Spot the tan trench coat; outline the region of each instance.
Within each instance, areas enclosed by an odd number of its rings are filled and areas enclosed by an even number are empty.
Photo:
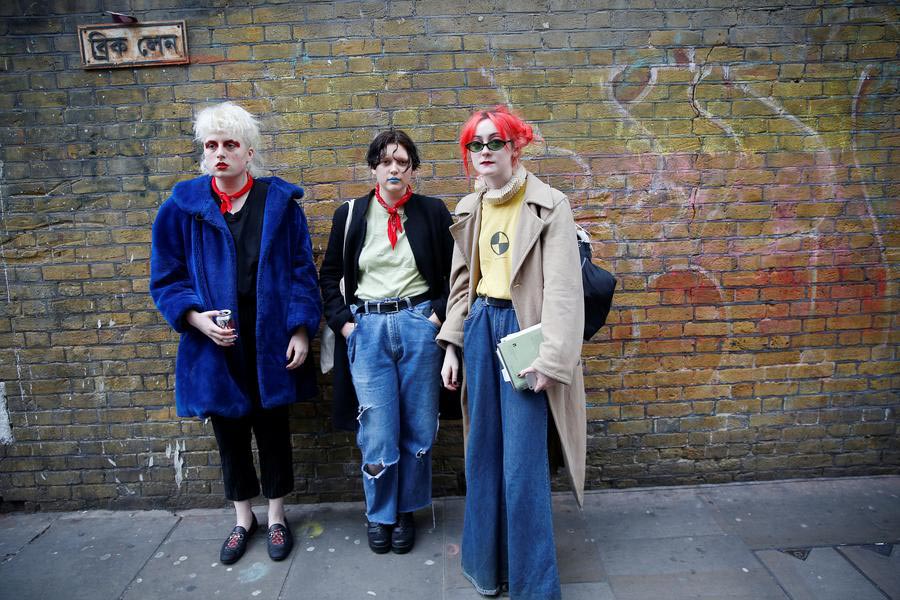
[[[565,195],[528,173],[524,200],[513,240],[510,296],[521,329],[541,322],[544,338],[534,367],[557,381],[547,389],[549,405],[564,460],[578,504],[583,502],[586,453],[586,410],[582,366],[580,359],[584,321],[583,290],[573,214]],[[476,298],[476,286],[480,279],[478,245],[481,220],[481,193],[476,192],[461,199],[455,211],[458,221],[449,229],[455,241],[446,319],[437,338],[442,347],[451,342],[460,349],[463,345],[463,322]],[[468,433],[466,385],[462,380],[462,405],[464,432]]]

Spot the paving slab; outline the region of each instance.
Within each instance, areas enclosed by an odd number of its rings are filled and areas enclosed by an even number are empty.
[[[882,554],[869,546],[849,546],[836,548],[849,560],[874,584],[890,598],[900,598],[900,545],[895,545],[891,548],[889,556]],[[883,551],[884,547],[878,549]]]
[[[790,600],[776,584],[763,584],[756,580],[739,581],[729,578],[721,578],[708,574],[627,576],[611,576],[610,583],[616,600],[644,600],[655,599],[678,600]]]
[[[725,533],[717,521],[714,508],[711,503],[703,499],[696,489],[657,489],[642,491],[638,494],[634,492],[600,492],[586,495],[584,517],[591,535],[601,544],[614,540],[641,539],[706,535],[719,535]]]
[[[762,483],[740,486],[712,486],[699,491],[700,497],[710,502],[715,508],[715,519],[723,530],[739,537],[753,549],[774,549],[786,547],[812,547],[867,543],[884,540],[885,530],[900,520],[900,502],[891,497],[893,486],[876,478],[873,485],[862,485],[852,480],[818,480]]]
[[[43,533],[59,515],[39,513],[35,514],[20,514],[0,516],[0,562],[17,553],[31,541]]]
[[[561,582],[564,586],[567,584],[605,582],[607,577],[599,551],[599,539],[592,537],[584,512],[579,509],[572,495],[560,495],[554,497],[553,507],[554,539],[557,551],[558,568]]]
[[[166,540],[137,575],[123,596],[124,600],[141,600],[151,598],[164,598],[168,600],[214,598],[223,600],[260,598],[273,600],[278,597],[291,564],[289,561],[275,563],[268,558],[264,536],[258,532],[248,541],[248,550],[238,563],[231,565],[224,565],[218,562],[221,540]]]
[[[462,525],[464,520],[465,504],[465,497],[448,497],[435,501],[436,508],[440,511],[438,514],[448,528],[452,525],[457,527],[461,531]]]
[[[816,585],[837,597],[860,599],[880,590],[881,597],[900,597],[900,552],[874,542],[900,542],[900,476],[794,481],[588,492],[583,513],[575,505],[570,494],[554,494],[554,527],[564,600],[729,599],[746,600],[785,600],[787,585],[797,586],[796,597],[831,598]],[[252,537],[245,558],[229,568],[218,563],[219,547],[234,523],[231,509],[204,509],[170,512],[95,511],[44,515],[15,514],[0,516],[0,597],[20,599],[203,599],[387,598],[439,600],[481,600],[458,566],[464,507],[464,498],[442,498],[435,501],[434,518],[428,509],[417,514],[419,534],[416,547],[410,555],[374,555],[367,547],[363,504],[359,502],[288,506],[287,510],[296,545],[293,554],[281,564],[269,561],[262,533]],[[798,555],[812,548],[806,563],[773,551],[787,547],[800,548]],[[265,525],[265,505],[254,506],[260,525]],[[833,575],[850,572],[835,584]],[[852,590],[836,586],[853,582]]]
[[[385,598],[401,600],[418,600],[434,597],[442,587],[443,571],[443,531],[441,527],[433,528],[430,509],[416,513],[417,527],[416,545],[410,553],[403,555],[392,554],[376,555],[367,546],[365,517],[360,506],[338,510],[327,509],[310,515],[315,519],[299,526],[308,528],[308,534],[299,536],[294,552],[293,566],[286,580],[281,598],[315,598],[319,600],[344,600],[352,598]]]
[[[177,522],[177,517],[168,512],[158,511],[127,513],[93,511],[85,514],[68,514],[55,519],[50,527],[39,537],[30,543],[10,560],[0,565],[0,577],[4,592],[12,592],[10,597],[19,600],[62,598],[69,600],[95,600],[99,598],[118,598]]]
[[[441,503],[444,522],[443,547],[444,559],[444,588],[447,594],[446,599],[461,600],[471,598],[481,598],[472,585],[462,574],[461,563],[461,542],[463,526],[465,505],[464,498],[444,499]]]
[[[879,541],[900,542],[900,478],[875,478],[870,485],[864,486],[867,493],[864,497],[869,501],[867,505],[870,517],[876,527],[889,534],[887,538]]]
[[[686,598],[739,598],[743,600],[786,599],[787,597],[745,544],[738,537],[726,535],[652,539],[612,540],[600,544],[600,552],[609,577],[610,586],[618,600],[633,599],[664,598],[671,600]]]
[[[235,524],[235,513],[229,510],[215,509],[202,509],[194,511],[185,511],[177,513],[178,523],[169,536],[169,540],[218,540],[222,543],[230,533]],[[258,520],[261,514],[256,510]],[[261,525],[265,520],[260,520]],[[214,555],[218,557],[218,552]]]
[[[585,582],[583,583],[563,583],[561,587],[561,592],[562,600],[617,600],[613,592],[608,583],[604,582]]]
[[[793,600],[886,600],[886,596],[875,587],[840,554],[832,548],[812,548],[804,561],[791,554],[774,550],[757,551],[757,555],[773,574]]]

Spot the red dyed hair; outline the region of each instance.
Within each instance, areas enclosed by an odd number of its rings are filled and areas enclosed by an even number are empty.
[[[489,119],[495,126],[502,138],[512,142],[514,150],[519,151],[534,140],[534,134],[531,126],[503,105],[499,105],[490,110],[479,110],[472,114],[462,127],[460,137],[460,144],[462,159],[467,176],[469,176],[469,152],[465,145],[473,140],[477,126],[483,119]]]

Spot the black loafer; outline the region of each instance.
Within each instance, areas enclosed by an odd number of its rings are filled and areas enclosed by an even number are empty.
[[[368,522],[367,534],[369,547],[375,554],[383,554],[388,552],[391,548],[391,530],[392,526],[385,524],[372,522]]]
[[[269,526],[267,534],[267,548],[269,556],[273,561],[280,561],[285,559],[290,553],[293,547],[293,537],[289,526],[286,520],[284,525],[277,523]]]
[[[223,544],[220,553],[220,562],[227,565],[234,563],[242,557],[246,550],[248,538],[253,535],[258,528],[258,523],[255,514],[249,530],[241,526],[235,526],[230,534]]]
[[[398,521],[392,532],[391,543],[391,550],[397,554],[404,554],[409,552],[413,547],[415,540],[415,522],[413,512],[406,512],[398,514]]]

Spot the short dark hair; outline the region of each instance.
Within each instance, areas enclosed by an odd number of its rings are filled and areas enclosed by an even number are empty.
[[[416,146],[410,137],[402,130],[391,129],[381,133],[370,143],[366,156],[366,161],[371,168],[375,169],[384,157],[386,149],[389,145],[394,144],[401,146],[406,150],[409,156],[411,169],[414,171],[420,166],[420,160]]]

